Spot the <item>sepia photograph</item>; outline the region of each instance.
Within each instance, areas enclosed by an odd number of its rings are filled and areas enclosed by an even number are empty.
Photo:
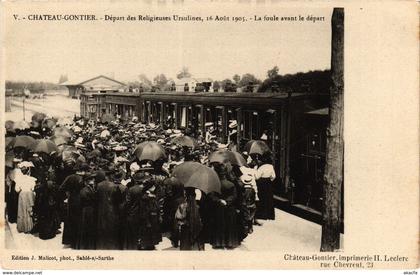
[[[389,54],[351,56],[370,47],[355,47],[355,41],[377,46],[386,38],[363,34],[360,18],[394,18],[389,5],[378,11],[374,5],[296,5],[262,1],[237,3],[213,2],[203,5],[181,1],[145,1],[136,3],[70,3],[6,3],[2,12],[3,28],[2,41],[4,57],[2,61],[3,99],[2,134],[4,191],[3,210],[3,260],[25,266],[40,265],[75,268],[97,264],[106,268],[114,263],[123,268],[167,267],[208,268],[227,267],[247,266],[296,268],[304,265],[327,269],[372,269],[380,265],[413,263],[411,240],[416,230],[412,227],[399,237],[393,236],[405,225],[402,219],[387,227],[378,220],[392,222],[390,207],[403,207],[397,197],[411,206],[411,198],[392,191],[390,181],[405,183],[405,178],[396,176],[404,165],[408,170],[408,158],[397,157],[403,144],[392,140],[386,127],[397,127],[395,106],[383,105],[383,100],[396,101],[397,96],[384,93],[378,99],[374,98],[383,85],[374,90],[360,83],[376,83],[385,67],[365,57],[391,59]],[[392,242],[396,244],[395,254],[390,250],[375,251],[381,242],[386,246]],[[375,177],[393,173],[384,182]],[[368,73],[358,68],[372,65]],[[382,139],[388,138],[393,145],[386,146]],[[412,220],[414,212],[401,218]],[[388,72],[383,78],[397,79]],[[372,209],[363,206],[369,199]],[[392,122],[372,122],[381,118]],[[397,242],[407,250],[397,250]],[[368,141],[380,147],[367,146]]]
[[[79,48],[86,33],[73,33],[59,41],[54,40],[56,33],[46,33],[12,37],[10,43],[24,43],[31,40],[31,47],[24,53],[11,49],[7,57],[5,142],[6,226],[6,246],[11,249],[182,250],[237,249],[242,250],[291,249],[319,251],[322,243],[322,250],[332,251],[340,248],[340,235],[343,231],[343,156],[342,119],[344,9],[320,9],[300,27],[311,28],[309,36],[296,37],[296,32],[280,28],[275,36],[260,27],[260,31],[216,34],[211,27],[202,32],[189,32],[187,27],[164,26],[161,31],[147,34],[133,33],[129,40],[116,40],[113,33],[89,33],[89,39],[104,42],[104,47]],[[246,20],[300,20],[292,16],[253,17]],[[26,20],[48,22],[61,18],[30,14]],[[140,19],[180,21],[179,17],[140,16]],[[103,19],[115,22],[126,18],[106,15]],[[167,43],[156,52],[151,45]],[[58,43],[57,51],[53,46],[45,50],[48,43]],[[231,20],[227,17],[216,16],[212,20]],[[256,48],[250,42],[256,40],[263,42]],[[331,136],[327,135],[327,127],[332,127]],[[331,111],[331,100],[337,101]],[[169,41],[169,32],[175,32]]]

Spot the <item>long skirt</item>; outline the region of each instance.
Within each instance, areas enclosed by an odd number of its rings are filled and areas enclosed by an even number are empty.
[[[123,249],[126,250],[138,250],[139,246],[139,237],[141,225],[137,216],[133,216],[133,217],[129,216],[128,218],[127,216],[127,223],[125,228],[125,232],[123,240]]]
[[[38,224],[39,238],[45,240],[54,238],[60,225],[60,219],[58,210],[55,205],[43,210],[45,210],[45,213],[39,213],[38,220]]]
[[[17,221],[18,201],[19,195],[15,190],[15,182],[12,182],[10,189],[10,192],[7,193],[6,201],[7,203],[7,214],[9,223],[16,223]],[[8,189],[7,185],[6,188],[7,189]]]
[[[181,228],[179,236],[180,236],[180,250],[204,250],[204,244],[201,239],[199,235],[194,239],[191,238],[191,234],[190,229],[188,225],[185,225],[181,227]]]
[[[214,210],[214,218],[211,230],[211,243],[214,248],[234,248],[240,245],[238,224],[237,221],[237,214],[235,208],[232,206],[217,206]]]
[[[96,221],[95,208],[92,206],[86,206],[82,208],[82,213],[80,219],[80,223],[78,233],[76,240],[75,248],[77,249],[92,250],[96,249],[96,233],[97,235],[96,226]]]
[[[274,206],[273,189],[273,185],[272,181],[268,178],[259,178],[261,179],[257,180],[257,185],[259,202],[257,206],[257,218],[265,220],[274,220],[275,218]]]
[[[19,232],[23,232],[27,233],[31,231],[32,230],[34,225],[32,215],[32,208],[34,205],[34,201],[35,197],[33,192],[31,191],[21,191],[19,194],[18,206],[17,227],[17,231]]]

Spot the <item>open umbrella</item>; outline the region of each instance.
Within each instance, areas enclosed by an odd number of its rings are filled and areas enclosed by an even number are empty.
[[[229,161],[230,161],[232,165],[243,166],[247,166],[247,162],[243,156],[240,153],[232,151],[226,151],[227,156],[228,154]]]
[[[30,120],[34,121],[41,122],[45,119],[47,115],[43,113],[37,112],[32,116],[32,119]]]
[[[111,114],[104,114],[103,116],[102,114],[101,121],[102,123],[106,123],[105,122],[109,123],[115,120],[115,117]]]
[[[14,123],[14,129],[21,129],[19,130],[29,129],[30,127],[29,123],[25,121],[21,120],[23,121],[18,121]]]
[[[29,136],[24,135],[22,136],[16,136],[12,142],[8,144],[14,147],[13,148],[21,147],[26,148],[28,149],[32,147],[36,141],[35,139]]]
[[[172,139],[172,143],[176,145],[188,147],[194,149],[199,146],[196,140],[195,139],[188,136],[179,136]]]
[[[222,150],[218,150],[210,154],[209,159],[209,163],[224,163],[228,161],[229,161],[229,156],[227,155],[227,151]]]
[[[217,174],[214,170],[206,166],[196,162],[188,161],[175,167],[173,172],[173,176],[179,180],[185,187],[193,187],[199,189],[207,194],[213,192],[221,193],[221,183]]]
[[[35,144],[33,145],[32,150],[35,152],[43,152],[49,154],[55,151],[56,153],[58,150],[58,149],[55,143],[50,140],[44,139],[40,139],[42,140],[37,140]]]
[[[138,159],[140,161],[144,160],[148,160],[155,161],[162,158],[166,158],[166,154],[164,149],[161,145],[156,142],[152,141],[145,141],[136,146],[135,150],[134,148],[134,153]]]
[[[271,151],[268,146],[264,141],[258,140],[252,140],[248,142],[247,142],[245,146],[245,151],[246,151],[250,154],[256,154],[263,155],[263,154]]]

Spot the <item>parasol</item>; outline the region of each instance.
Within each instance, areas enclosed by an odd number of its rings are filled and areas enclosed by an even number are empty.
[[[164,149],[161,145],[156,142],[152,141],[145,141],[136,146],[136,147],[133,153],[135,154],[139,161],[146,160],[156,161],[157,160],[162,158],[166,158],[166,154]]]
[[[217,174],[214,170],[206,166],[196,162],[188,161],[175,167],[173,172],[173,176],[179,180],[185,187],[193,187],[199,189],[207,194],[213,192],[221,193],[221,183]]]
[[[258,140],[252,140],[248,142],[247,142],[245,146],[245,151],[246,151],[250,154],[256,154],[263,155],[264,153],[271,152],[271,151],[268,146],[264,141]]]
[[[228,161],[229,161],[229,156],[228,156],[226,151],[222,150],[218,150],[210,154],[209,159],[209,163],[224,163]]]
[[[41,122],[46,118],[46,114],[38,112],[37,112],[32,116],[31,121]]]
[[[34,145],[32,146],[32,150],[35,152],[43,152],[49,154],[53,152],[57,152],[58,150],[58,149],[55,143],[50,140],[45,139],[41,139],[41,140],[36,141]]]
[[[247,162],[243,156],[240,153],[232,151],[226,151],[227,156],[228,154],[229,161],[230,161],[232,165],[243,166],[247,166]]]
[[[194,149],[198,147],[198,144],[196,140],[188,136],[179,136],[172,139],[172,143],[176,145],[188,147]]]
[[[21,147],[29,149],[30,148],[31,148],[36,141],[35,139],[29,136],[24,135],[22,136],[18,136],[14,138],[14,140],[9,143],[9,146],[13,146],[13,148]]]

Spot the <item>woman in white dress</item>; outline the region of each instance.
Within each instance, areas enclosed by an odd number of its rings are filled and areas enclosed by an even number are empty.
[[[15,183],[16,181],[15,190],[19,193],[18,198],[18,204],[17,227],[17,231],[20,232],[29,233],[33,228],[34,224],[32,214],[32,209],[34,205],[35,194],[34,190],[36,182],[36,178],[30,176],[30,167],[33,167],[33,163],[25,161],[18,165],[21,172],[18,172],[15,176]]]

